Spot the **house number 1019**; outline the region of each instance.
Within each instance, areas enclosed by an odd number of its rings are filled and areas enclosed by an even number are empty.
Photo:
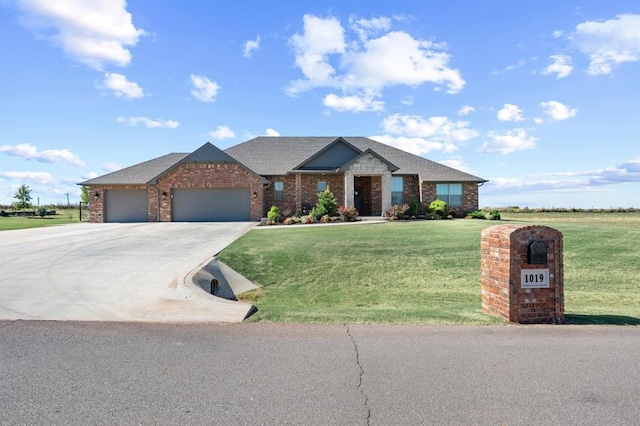
[[[521,288],[549,288],[549,269],[521,269]]]

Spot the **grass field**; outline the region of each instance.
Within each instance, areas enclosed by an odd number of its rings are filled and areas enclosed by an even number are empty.
[[[524,223],[548,225],[564,233],[565,305],[568,323],[640,324],[640,213],[518,213],[504,214],[501,222],[473,220],[392,222],[374,225],[306,226],[283,227],[251,231],[222,252],[218,258],[262,287],[258,290],[242,295],[242,299],[254,303],[260,310],[250,320],[279,322],[440,323],[490,324],[503,322],[481,312],[480,283],[480,231],[486,227],[502,223]]]
[[[14,217],[0,217],[0,231],[41,227],[50,226],[73,223],[79,223],[79,211],[76,207],[71,209],[56,209],[56,216],[47,216],[43,218],[37,217],[22,217],[18,216]],[[83,222],[88,221],[88,211],[83,211]]]

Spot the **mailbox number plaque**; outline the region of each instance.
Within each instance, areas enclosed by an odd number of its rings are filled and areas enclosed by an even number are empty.
[[[549,269],[521,269],[521,288],[549,288]]]

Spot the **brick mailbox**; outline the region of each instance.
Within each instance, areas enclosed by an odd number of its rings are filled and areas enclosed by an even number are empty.
[[[482,307],[484,313],[501,317],[512,322],[523,323],[564,323],[563,266],[563,238],[561,232],[550,227],[523,225],[499,225],[483,229],[481,236]]]

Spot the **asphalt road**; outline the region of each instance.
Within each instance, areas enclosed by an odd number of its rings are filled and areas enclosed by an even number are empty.
[[[421,326],[230,324],[170,325],[166,324],[6,321],[0,323],[0,424],[92,424],[337,425],[463,425],[637,425],[640,418],[640,327],[553,326]]]
[[[215,299],[202,290],[189,287],[185,281],[185,277],[255,225],[256,222],[240,223],[191,223],[81,224],[11,231],[3,231],[0,235],[0,319],[24,319],[106,321],[219,322],[242,321],[250,307]]]

